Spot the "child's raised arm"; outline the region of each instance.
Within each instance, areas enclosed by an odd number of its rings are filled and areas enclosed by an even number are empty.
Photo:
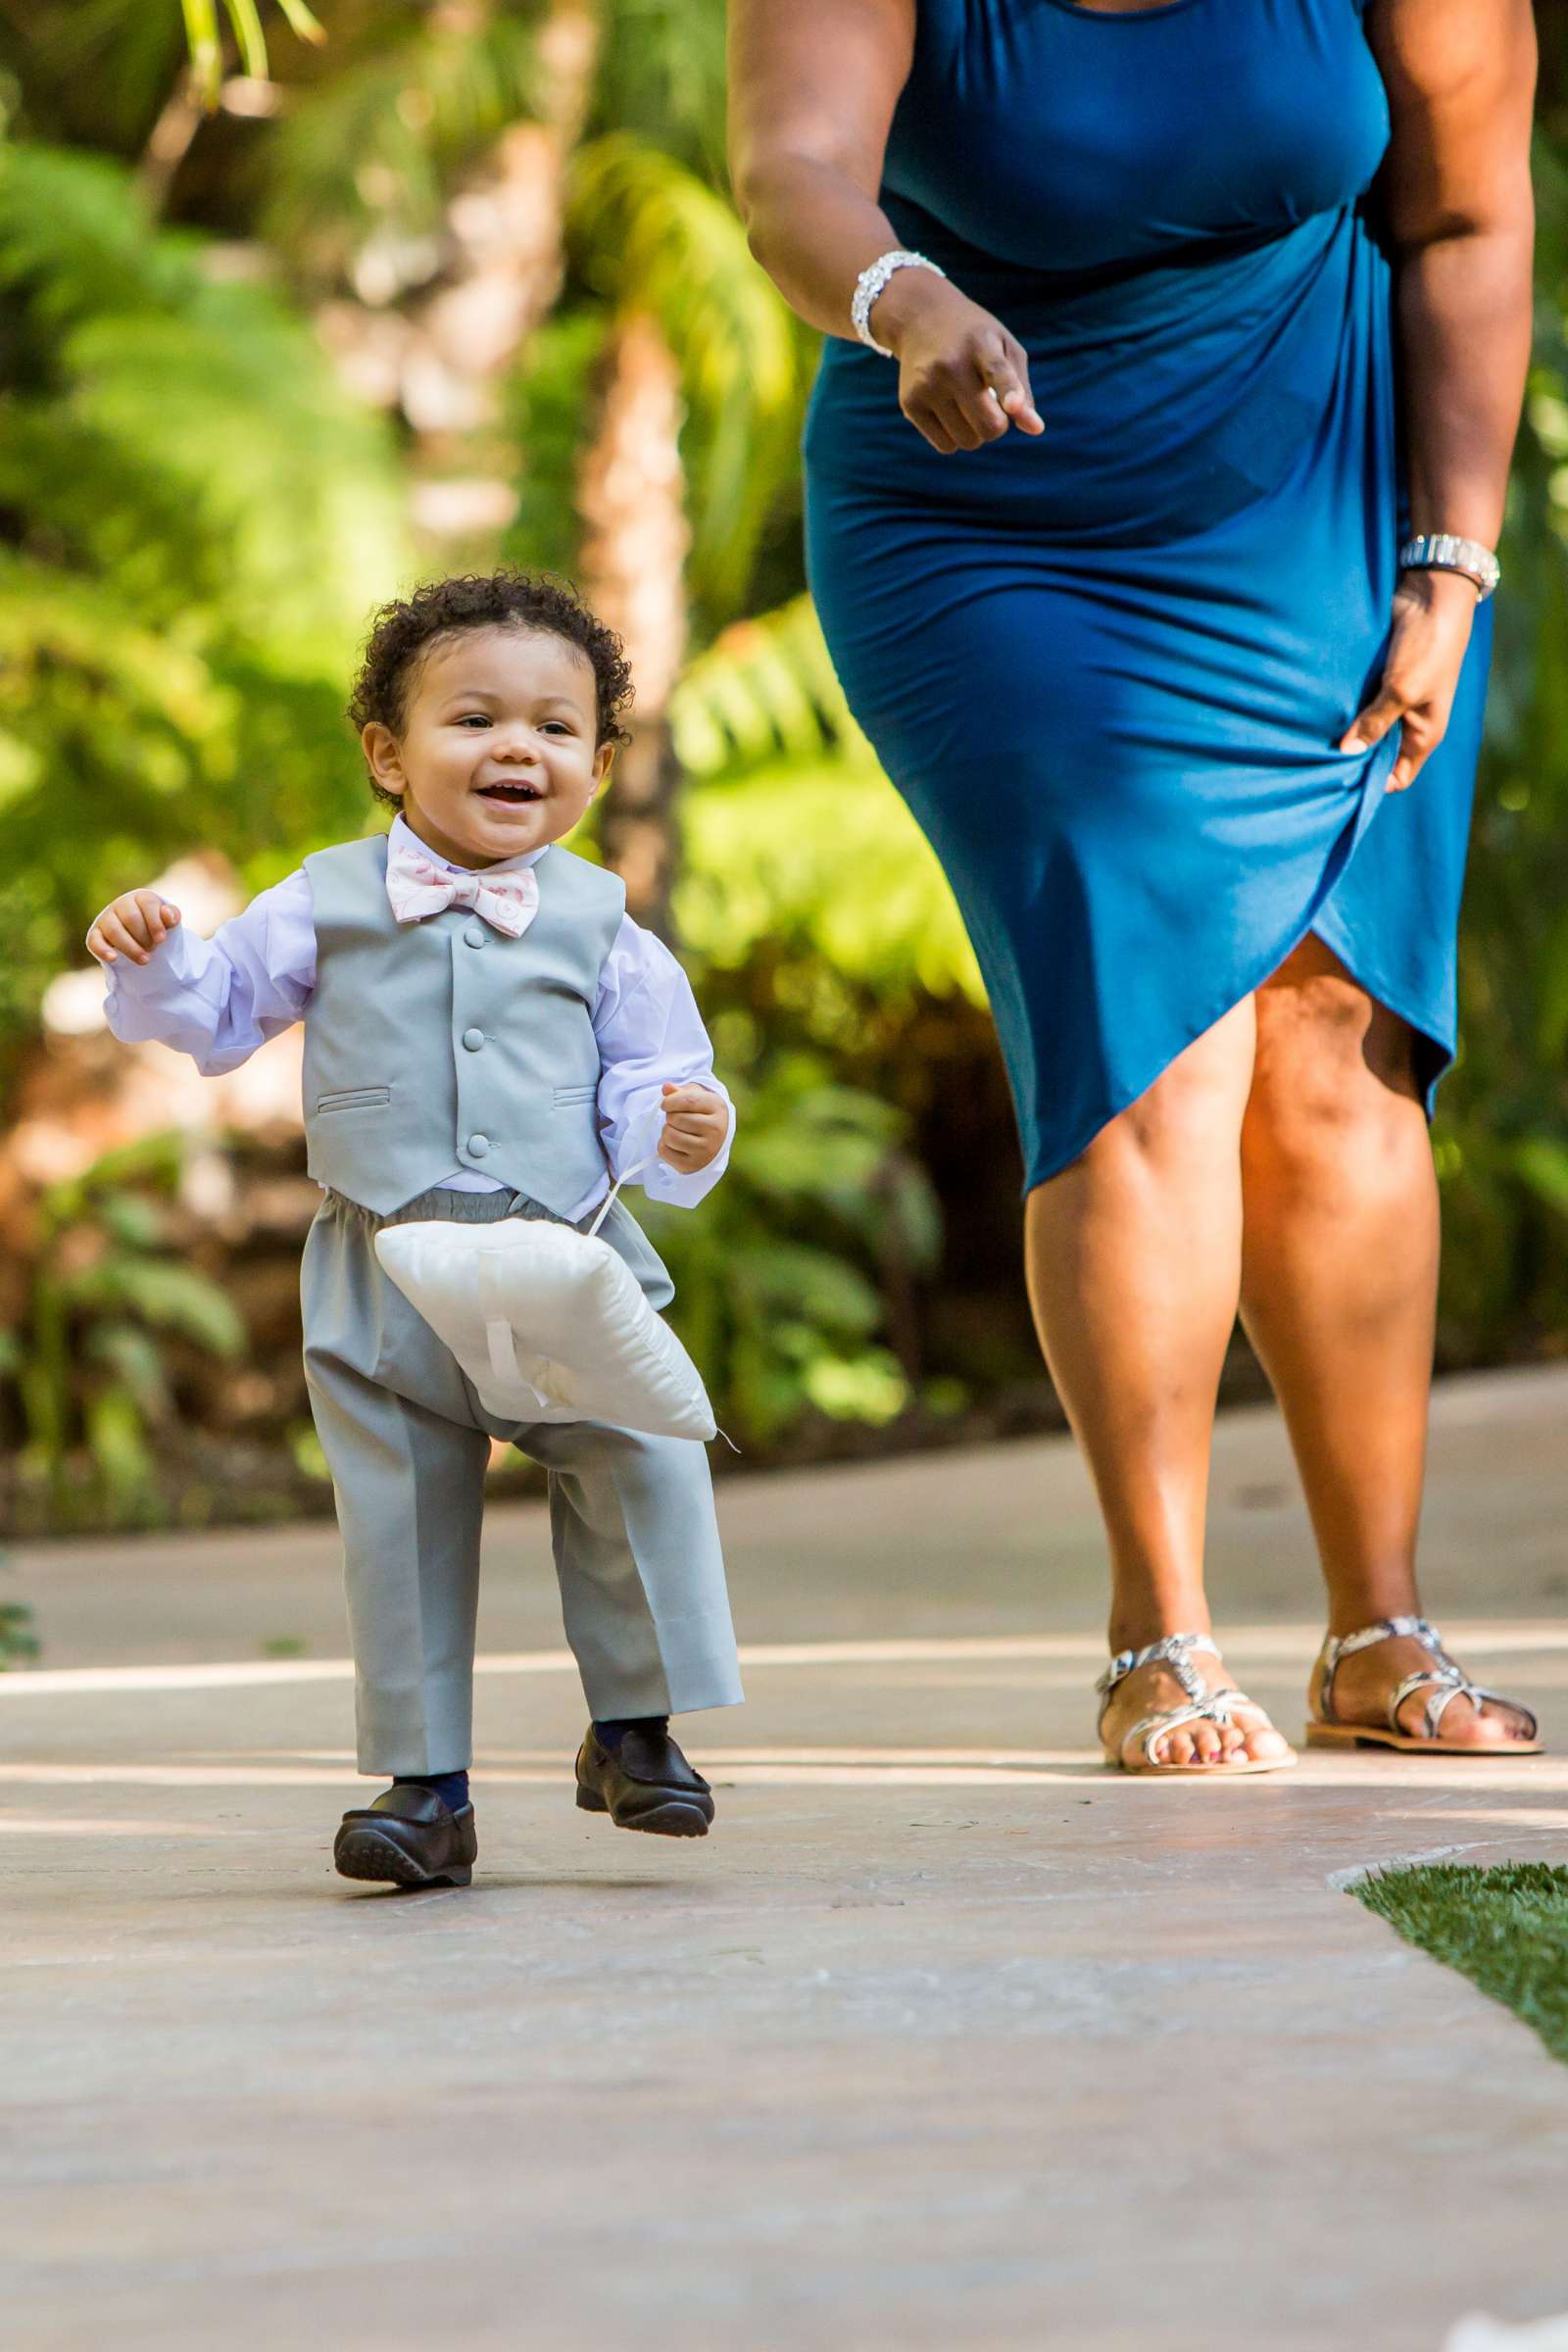
[[[123,893],[96,917],[87,935],[87,948],[106,970],[106,1017],[112,1033],[123,1042],[155,1041],[189,1054],[203,1075],[220,1075],[240,1065],[267,1040],[302,1017],[317,978],[314,912],[309,880],[300,870],[256,899],[208,940],[182,926],[179,910],[153,889]]]

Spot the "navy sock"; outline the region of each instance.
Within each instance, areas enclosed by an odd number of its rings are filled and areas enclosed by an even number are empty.
[[[456,1813],[469,1802],[468,1773],[465,1770],[446,1774],[407,1775],[394,1776],[394,1786],[422,1786],[434,1791],[452,1812]]]
[[[646,1718],[594,1720],[593,1730],[602,1746],[609,1752],[614,1752],[629,1730],[640,1730],[662,1734],[667,1731],[669,1719],[667,1714]]]

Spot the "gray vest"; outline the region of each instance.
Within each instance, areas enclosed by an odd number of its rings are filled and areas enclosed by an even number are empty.
[[[591,1018],[600,973],[622,920],[625,889],[619,879],[555,844],[536,864],[539,909],[521,939],[512,939],[461,907],[402,926],[392,914],[385,884],[387,839],[375,836],[315,853],[304,860],[313,895],[318,953],[316,988],[305,1015],[304,1110],[310,1176],[374,1212],[385,1215],[463,1167],[496,1178],[565,1217],[608,1170],[595,1115],[600,1057]]]

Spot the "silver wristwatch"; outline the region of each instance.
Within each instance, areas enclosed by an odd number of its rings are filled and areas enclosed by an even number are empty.
[[[1439,533],[1415,535],[1399,546],[1397,560],[1400,570],[1418,568],[1451,570],[1462,573],[1473,582],[1483,603],[1494,593],[1500,578],[1500,568],[1494,552],[1480,542],[1452,534]]]

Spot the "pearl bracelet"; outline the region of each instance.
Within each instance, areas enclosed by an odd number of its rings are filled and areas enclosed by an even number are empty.
[[[917,252],[896,249],[883,254],[859,273],[849,308],[851,319],[859,340],[880,356],[891,358],[897,356],[874,338],[869,323],[872,307],[894,273],[903,268],[919,268],[945,278],[946,272],[936,264]]]

